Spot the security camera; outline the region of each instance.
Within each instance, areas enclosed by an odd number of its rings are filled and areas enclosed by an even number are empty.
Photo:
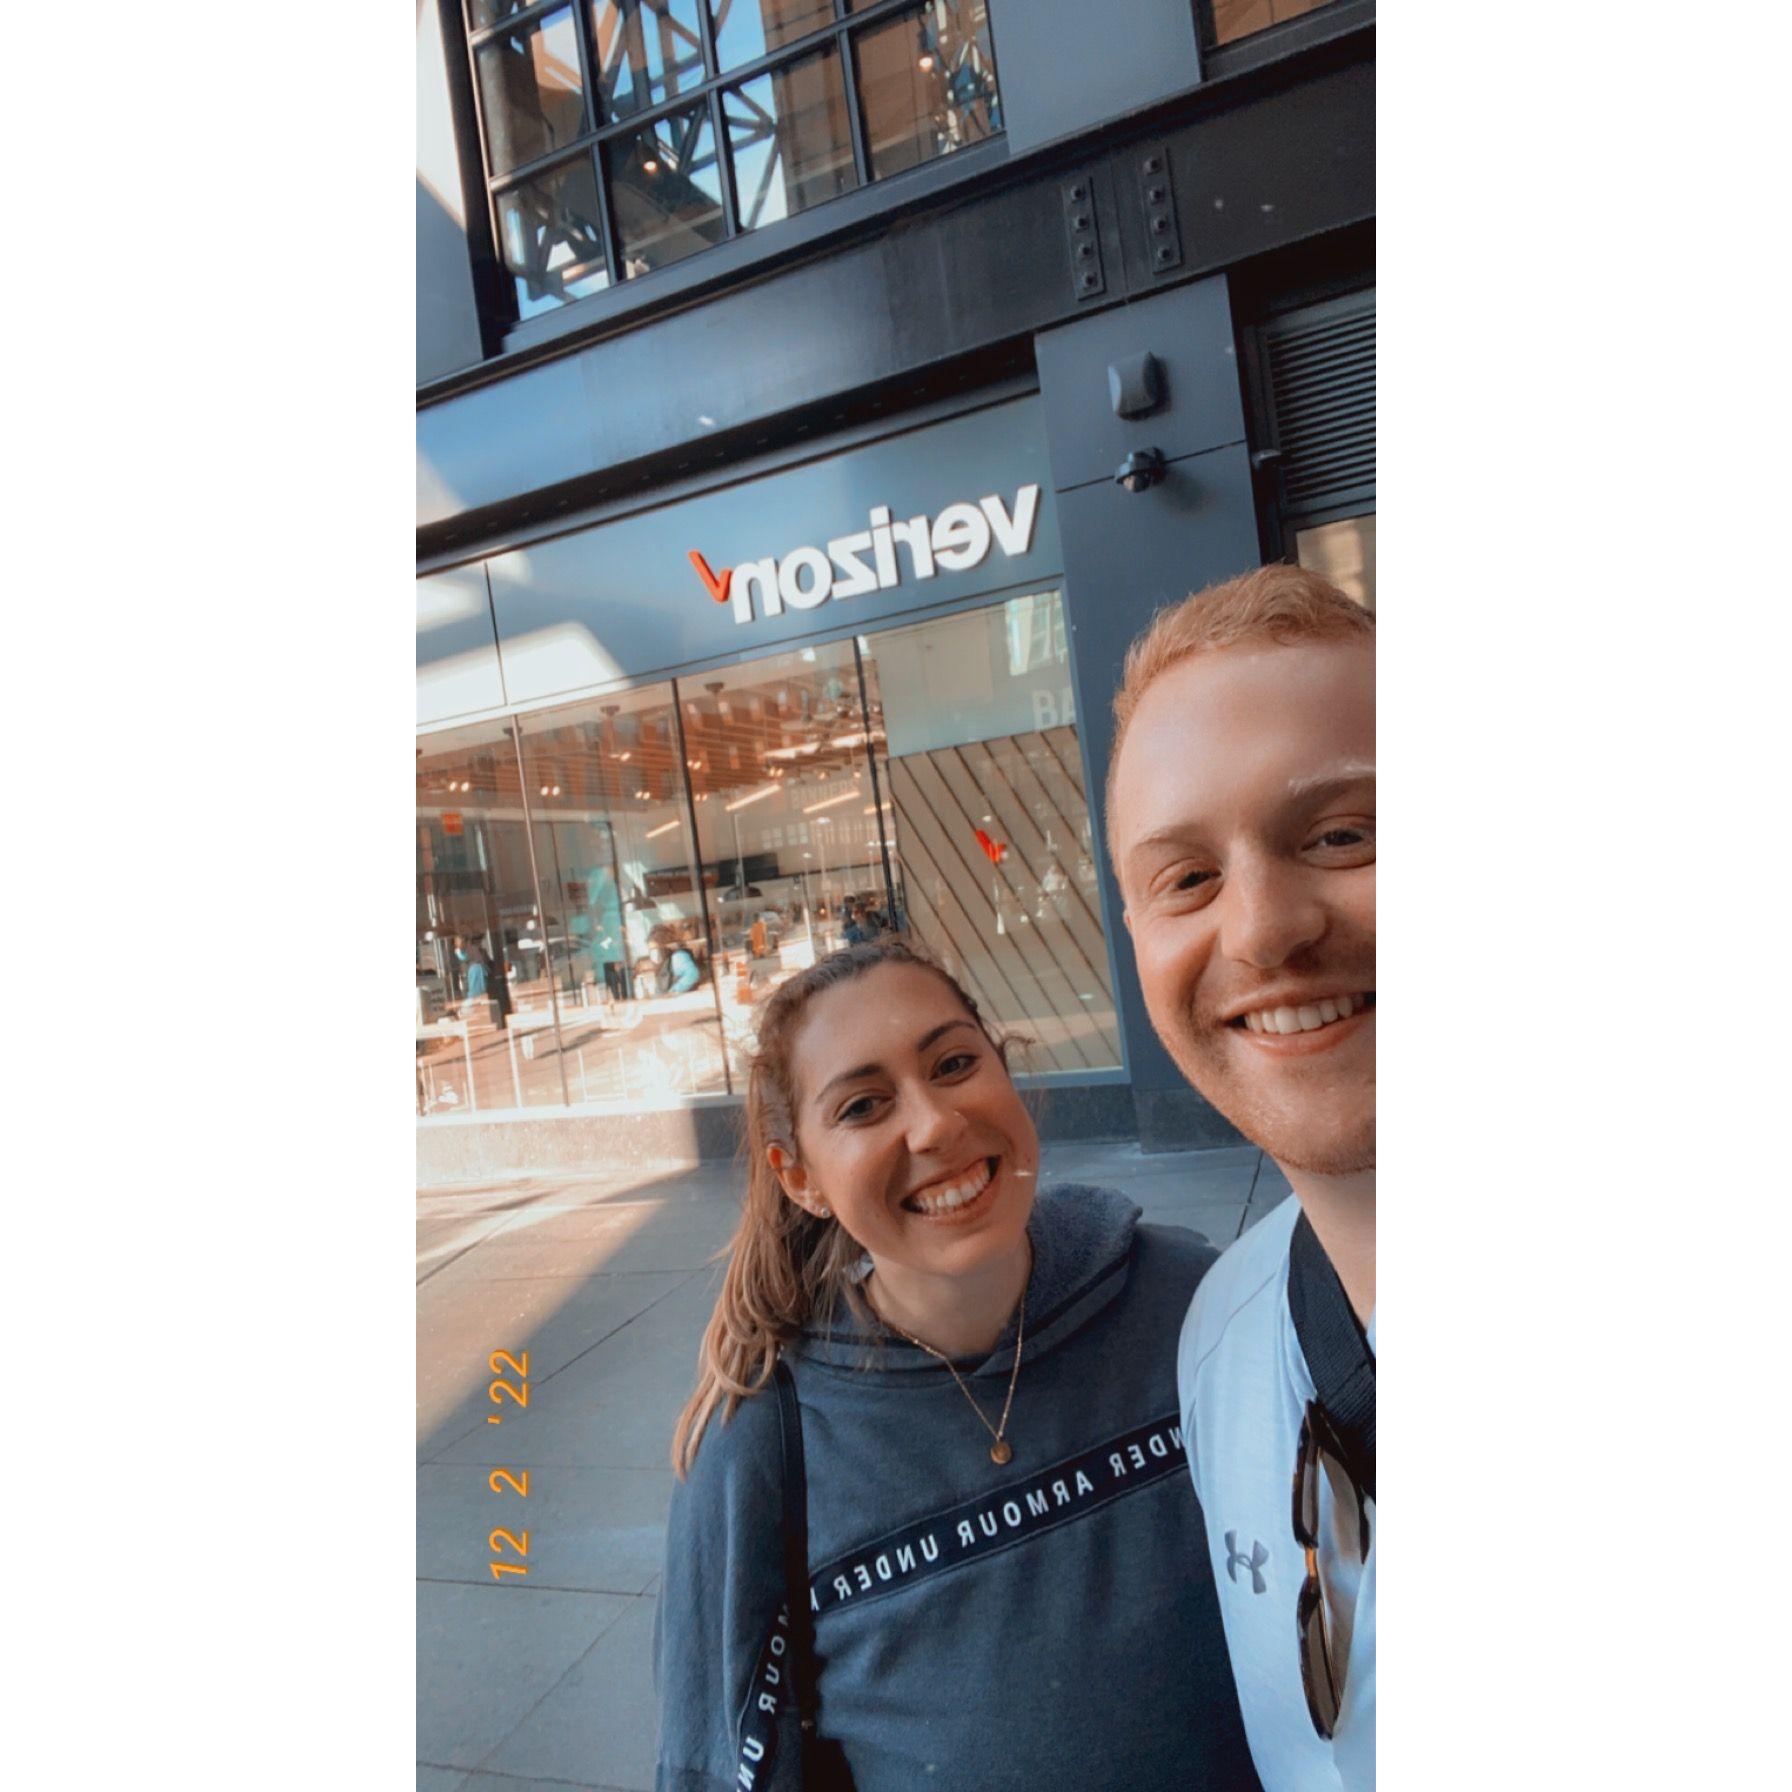
[[[1114,474],[1114,482],[1133,494],[1143,492],[1164,479],[1167,465],[1163,453],[1154,447],[1130,452]]]

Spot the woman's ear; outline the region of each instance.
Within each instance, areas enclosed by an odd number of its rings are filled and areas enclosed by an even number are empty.
[[[805,1168],[787,1147],[775,1144],[767,1147],[767,1163],[787,1196],[806,1211],[819,1218],[831,1218],[831,1210],[811,1180]]]

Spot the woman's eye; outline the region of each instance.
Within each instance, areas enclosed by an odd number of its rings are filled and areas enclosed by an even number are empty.
[[[936,1074],[954,1074],[973,1066],[977,1062],[975,1054],[970,1052],[956,1052],[943,1059],[936,1068]]]
[[[869,1117],[875,1108],[875,1098],[870,1095],[863,1095],[848,1103],[837,1115],[837,1119],[843,1121],[861,1120]]]

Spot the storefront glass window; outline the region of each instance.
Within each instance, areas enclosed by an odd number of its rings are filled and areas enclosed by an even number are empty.
[[[1085,795],[1062,598],[1052,590],[860,640],[882,707],[877,743],[881,789],[889,808],[898,907],[915,933],[964,981],[992,1021],[1035,1040],[1024,1067],[1051,1073],[1119,1066],[1117,1016],[1100,916],[1095,853]]]
[[[724,94],[724,111],[743,231],[770,223],[853,189],[857,184],[840,57],[832,46],[817,55],[802,57]]]
[[[713,938],[722,970],[718,981],[724,1024],[738,1067],[756,1003],[783,979],[850,939],[890,926],[857,666],[850,641],[757,660],[707,677],[678,680]]]
[[[418,749],[417,1111],[433,1118],[572,1104],[612,1110],[739,1091],[756,1005],[785,978],[846,943],[907,927],[965,983],[993,1022],[1034,1042],[1022,1067],[1053,1073],[1117,1067],[1119,1047],[1077,733],[1063,602],[1054,589],[862,638],[808,647],[522,719],[517,743],[503,722],[427,737]]]
[[[1297,563],[1330,579],[1356,601],[1373,612],[1375,605],[1375,515],[1370,514],[1299,530],[1295,536]]]
[[[615,1107],[728,1091],[713,971],[693,865],[683,766],[669,685],[659,684],[524,722],[522,741],[544,910],[541,956],[558,994],[559,1040],[570,1102]],[[556,1049],[550,1036],[536,1049]]]
[[[987,138],[1003,128],[986,8],[981,0],[931,0],[928,4],[865,31],[855,38],[858,86],[866,124],[872,179],[884,178]]]
[[[582,79],[574,14],[564,7],[483,44],[476,55],[491,171],[498,175],[570,143],[585,129]]]
[[[507,724],[493,723],[430,737],[418,745],[416,957],[417,1108],[421,1116],[458,1115],[563,1104],[564,1094],[557,1060],[518,1042],[552,1035],[554,1013],[543,965],[541,914],[532,870],[515,751]]]

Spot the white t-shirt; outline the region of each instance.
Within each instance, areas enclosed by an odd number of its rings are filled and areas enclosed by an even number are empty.
[[[1335,1664],[1345,1673],[1344,1693],[1334,1738],[1327,1743],[1315,1732],[1303,1689],[1295,1618],[1306,1562],[1292,1530],[1292,1490],[1298,1436],[1306,1405],[1315,1393],[1288,1308],[1287,1287],[1291,1236],[1301,1208],[1289,1197],[1226,1251],[1200,1284],[1182,1330],[1178,1368],[1179,1400],[1193,1481],[1204,1510],[1208,1542],[1247,1735],[1265,1792],[1370,1792],[1375,1783],[1374,1711],[1375,1503],[1368,1502],[1371,1542],[1367,1561],[1362,1561],[1353,1498],[1335,1499],[1332,1463],[1322,1456],[1320,1572]],[[1367,1336],[1374,1349],[1374,1316]]]

